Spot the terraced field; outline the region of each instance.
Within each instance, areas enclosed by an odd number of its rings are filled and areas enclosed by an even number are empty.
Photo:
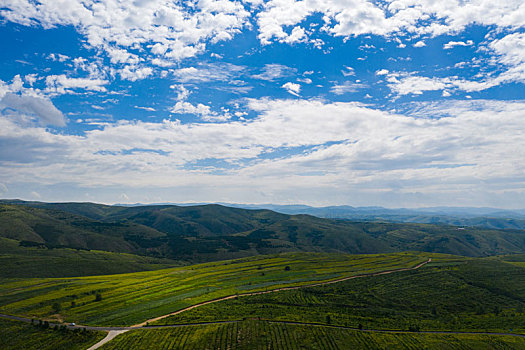
[[[210,300],[230,295],[311,284],[317,281],[328,281],[361,274],[412,267],[427,260],[433,254],[423,253],[409,253],[358,255],[303,253],[291,253],[280,255],[255,257],[160,270],[127,274],[83,277],[14,280],[3,283],[0,287],[0,311],[4,313],[71,322],[88,325],[131,325],[193,305]]]
[[[200,322],[242,320],[248,318],[281,321],[316,323],[331,325],[397,330],[418,330],[477,331],[525,333],[525,274],[523,268],[494,258],[466,260],[458,259],[437,260],[419,269],[344,281],[339,283],[244,297],[211,304],[160,320],[157,324],[184,324]]]
[[[102,332],[88,331],[81,331],[46,329],[16,321],[0,319],[0,349],[7,350],[24,349],[55,350],[83,350],[102,339],[106,335]]]
[[[172,328],[130,331],[119,336],[99,349],[105,350],[128,349],[149,349],[153,350],[172,349],[279,349],[416,349],[525,349],[525,338],[501,335],[457,334],[431,334],[407,332],[400,333],[386,332],[369,332],[323,326],[313,326],[282,324],[263,321],[248,320],[241,322],[223,324],[192,326],[184,326]]]

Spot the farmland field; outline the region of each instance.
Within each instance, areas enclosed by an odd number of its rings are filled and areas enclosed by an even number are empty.
[[[45,329],[17,321],[0,319],[0,348],[4,350],[19,349],[59,350],[84,350],[104,337],[104,333],[92,331],[80,331]]]
[[[278,324],[265,321],[248,320],[236,323],[194,326],[184,326],[172,328],[130,331],[119,336],[99,349],[105,350],[128,349],[150,349],[154,350],[169,349],[301,349],[456,349],[523,349],[525,345],[525,338],[509,336],[458,334],[429,334],[408,332],[398,333],[368,332],[322,326],[313,326]]]
[[[433,254],[423,253],[406,253],[362,255],[327,254],[311,253],[291,253],[281,255],[261,256],[152,271],[127,274],[63,278],[32,279],[5,281],[0,287],[0,311],[4,313],[91,325],[131,325],[202,302],[225,296],[257,291],[264,291],[289,286],[297,286],[362,274],[395,269],[412,267],[427,260]]]
[[[335,284],[284,291],[269,294],[249,296],[206,305],[159,321],[158,324],[170,324],[257,318],[269,320],[292,321],[348,326],[356,328],[360,325],[366,328],[406,330],[412,329],[431,330],[493,331],[502,332],[525,333],[525,274],[523,268],[496,258],[466,260],[459,258],[455,260],[437,261],[416,270],[350,280]],[[519,262],[518,257],[505,259]]]

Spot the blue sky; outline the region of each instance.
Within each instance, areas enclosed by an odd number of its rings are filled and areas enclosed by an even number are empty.
[[[377,1],[357,0],[193,1],[177,2],[160,0],[48,1],[4,0],[0,2],[0,197],[55,201],[92,201],[108,203],[220,202],[413,207],[447,205],[525,208],[525,4],[521,1],[449,1],[413,0]]]

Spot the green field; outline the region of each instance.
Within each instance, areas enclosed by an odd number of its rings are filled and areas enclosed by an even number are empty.
[[[87,331],[81,331],[45,329],[22,322],[2,319],[0,319],[0,348],[4,350],[32,349],[47,350],[84,350],[105,337],[105,333],[101,332]]]
[[[229,295],[275,289],[282,287],[310,284],[316,281],[330,280],[353,275],[410,267],[427,260],[429,253],[407,253],[363,255],[326,254],[312,253],[291,253],[280,255],[255,257],[153,271],[115,275],[64,278],[32,279],[5,281],[0,287],[0,312],[31,317],[61,320],[89,325],[131,325],[205,301]]]
[[[0,281],[6,278],[58,277],[66,277],[115,274],[162,269],[179,265],[182,263],[167,259],[162,259],[123,253],[114,253],[102,251],[91,251],[66,248],[53,248],[21,247],[17,241],[0,237]]]
[[[520,349],[525,348],[525,338],[506,336],[459,334],[429,334],[408,332],[402,333],[387,333],[367,332],[329,327],[277,324],[264,321],[249,321],[235,323],[199,326],[187,326],[150,330],[143,330],[131,331],[118,336],[113,340],[102,347],[101,350],[126,349],[149,349],[153,350],[168,349],[272,349],[403,349]]]
[[[407,330],[412,329],[514,332],[525,333],[525,269],[508,263],[504,259],[519,263],[519,257],[507,258],[441,260],[437,259],[432,263],[417,270],[350,280],[329,285],[277,292],[269,294],[248,296],[207,305],[161,320],[158,324],[190,323],[223,320],[240,320],[248,318],[330,324],[358,328],[360,324],[364,328]]]

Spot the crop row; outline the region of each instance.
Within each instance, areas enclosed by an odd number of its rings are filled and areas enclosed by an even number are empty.
[[[103,350],[127,349],[131,350],[148,348],[152,350],[171,349],[229,349],[233,350],[254,349],[279,349],[288,350],[311,349],[325,349],[329,350],[358,348],[359,349],[509,349],[522,349],[525,345],[525,338],[506,336],[457,334],[428,334],[408,332],[404,333],[377,333],[328,327],[280,324],[254,320],[226,324],[187,326],[150,330],[137,330],[122,334],[101,348]]]

